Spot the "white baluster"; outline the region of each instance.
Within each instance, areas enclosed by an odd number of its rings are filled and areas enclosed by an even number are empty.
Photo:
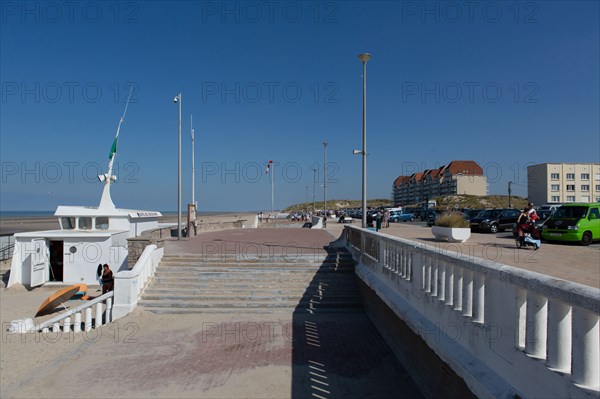
[[[103,324],[102,318],[103,314],[103,305],[101,302],[97,302],[99,303],[96,303],[95,322],[95,327],[97,328]]]
[[[439,265],[438,278],[438,299],[443,302],[446,298],[446,274],[447,266],[443,263]]]
[[[70,332],[71,328],[71,319],[70,317],[66,317],[63,322],[63,331],[68,332]]]
[[[454,305],[453,309],[458,311],[462,311],[463,287],[463,272],[462,268],[456,267],[454,269],[454,286],[453,305]]]
[[[57,321],[56,323],[53,323],[52,328],[52,332],[55,333],[60,332],[60,325]]]
[[[534,358],[544,359],[546,356],[547,330],[547,299],[540,295],[529,291],[527,294],[526,333],[526,337],[525,348],[527,353]]]
[[[112,305],[112,298],[107,298],[106,300],[106,304],[105,317],[106,323],[108,323],[112,321],[111,317]]]
[[[484,323],[484,317],[485,295],[485,281],[483,275],[479,273],[473,272],[473,311],[472,313],[473,321],[479,323]]]
[[[462,314],[465,316],[470,317],[472,316],[473,298],[473,275],[472,271],[464,269],[463,272],[463,299]]]
[[[76,312],[74,318],[74,332],[81,332],[81,312]]]
[[[526,321],[527,307],[527,290],[520,288],[516,288],[516,303],[517,307],[516,324],[517,329],[515,337],[516,341],[516,346],[522,350],[525,350],[526,340],[526,327],[527,319]]]
[[[561,302],[550,300],[548,304],[548,326],[547,349],[547,366],[553,370],[569,373],[571,369],[571,345],[572,341],[571,332],[572,325],[571,320],[571,307]]]
[[[85,324],[84,328],[86,332],[87,332],[91,331],[92,327],[92,309],[91,307],[87,307],[85,310]]]
[[[47,327],[45,327],[42,329],[42,333],[47,333],[49,332],[49,328]]]
[[[600,383],[600,349],[599,320],[598,315],[589,312],[581,308],[573,307],[572,313],[573,317],[572,326],[573,326],[572,367],[572,378],[575,383],[588,387],[593,387],[598,390]]]
[[[455,269],[453,265],[448,265],[446,270],[445,299],[445,303],[450,306],[453,306],[454,294],[454,273]]]

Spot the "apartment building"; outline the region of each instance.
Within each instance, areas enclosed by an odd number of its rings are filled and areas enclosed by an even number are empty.
[[[528,199],[535,204],[579,202],[600,202],[600,164],[588,163],[544,163],[527,167],[528,184]]]
[[[417,204],[437,197],[458,194],[480,195],[482,196],[487,194],[487,185],[483,170],[476,162],[468,160],[455,160],[436,169],[430,169],[415,173],[409,176],[400,176],[394,180],[392,194],[394,204],[402,205]]]

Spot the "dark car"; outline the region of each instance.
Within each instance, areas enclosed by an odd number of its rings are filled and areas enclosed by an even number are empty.
[[[470,226],[473,231],[486,231],[491,233],[495,233],[503,230],[512,228],[516,222],[520,214],[520,211],[516,209],[510,209],[491,209],[483,211],[470,220]]]

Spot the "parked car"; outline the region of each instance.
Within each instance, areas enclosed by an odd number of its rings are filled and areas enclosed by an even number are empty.
[[[600,204],[596,203],[572,203],[563,205],[557,209],[553,215],[545,222],[542,231],[542,238],[549,241],[576,241],[580,242],[584,245],[588,245],[595,240],[600,240]]]
[[[395,211],[390,213],[390,221],[393,222],[397,222],[404,221],[404,222],[408,221],[413,222],[415,219],[415,215],[412,213],[404,213],[401,211]]]
[[[475,217],[471,219],[470,224],[471,229],[475,231],[486,231],[491,233],[495,233],[503,230],[512,228],[516,222],[520,213],[520,210],[507,208],[505,209],[491,209],[482,211]]]
[[[347,213],[340,215],[340,217],[338,219],[338,223],[351,223],[353,222],[353,218]]]

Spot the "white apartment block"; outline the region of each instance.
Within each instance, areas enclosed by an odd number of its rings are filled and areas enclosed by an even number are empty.
[[[528,182],[528,199],[536,205],[548,203],[591,202],[600,202],[600,164],[588,163],[546,163],[536,165],[528,166],[527,170]]]

